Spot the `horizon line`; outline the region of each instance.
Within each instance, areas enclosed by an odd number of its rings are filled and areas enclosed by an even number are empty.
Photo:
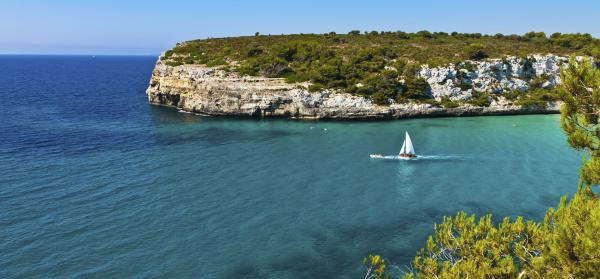
[[[102,53],[98,54],[82,53],[1,53],[0,51],[0,56],[155,56],[157,57],[161,55],[159,54],[112,54]]]

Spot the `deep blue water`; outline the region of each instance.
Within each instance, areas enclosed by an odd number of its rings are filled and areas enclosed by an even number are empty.
[[[150,57],[30,56],[0,56],[0,278],[84,277],[89,278],[264,278],[359,277],[362,273],[361,259],[370,253],[377,253],[403,268],[432,231],[433,223],[460,210],[477,214],[493,213],[498,218],[507,215],[541,219],[547,207],[555,206],[560,196],[575,190],[580,156],[568,148],[555,115],[423,119],[373,122],[354,122],[222,119],[180,113],[172,109],[148,105],[144,93],[155,59]],[[401,146],[405,129],[411,133],[417,153],[439,157],[409,162],[369,159],[368,153],[395,154]]]

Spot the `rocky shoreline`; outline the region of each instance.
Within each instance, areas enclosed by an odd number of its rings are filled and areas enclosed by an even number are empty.
[[[524,58],[494,59],[481,62],[469,62],[468,69],[461,68],[461,65],[431,68],[424,66],[419,75],[427,80],[431,87],[431,96],[437,99],[465,100],[471,97],[473,90],[496,93],[498,97],[493,99],[488,107],[482,107],[464,104],[454,108],[445,108],[423,103],[393,103],[387,107],[374,104],[367,98],[330,90],[324,90],[320,92],[309,92],[306,84],[290,84],[279,78],[270,78],[242,76],[214,67],[208,67],[201,65],[191,65],[169,66],[159,58],[153,72],[147,92],[148,101],[152,104],[174,107],[184,111],[215,116],[258,117],[276,117],[302,119],[388,119],[426,117],[495,115],[534,114],[559,113],[560,102],[549,102],[546,107],[530,106],[526,107],[520,106],[502,96],[502,90],[528,90],[528,84],[524,81],[525,77],[537,76],[544,78],[542,86],[549,89],[560,83],[560,67],[568,62],[568,58],[549,55],[534,57],[529,61]],[[467,81],[472,85],[470,89],[462,90],[459,83]]]

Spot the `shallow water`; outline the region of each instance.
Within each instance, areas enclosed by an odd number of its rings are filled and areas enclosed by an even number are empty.
[[[210,118],[147,105],[144,93],[155,57],[0,56],[0,171],[0,277],[40,278],[59,277],[124,278],[170,277],[201,278],[261,277],[284,278],[328,277],[355,278],[362,273],[361,259],[370,253],[380,253],[397,266],[406,266],[432,230],[433,223],[460,210],[477,214],[492,212],[498,217],[507,215],[541,219],[547,207],[554,206],[562,194],[575,191],[580,155],[568,148],[555,115],[423,119],[375,122],[256,120]],[[370,153],[397,154],[406,130],[410,132],[417,153],[426,156],[418,160],[380,160],[368,158]]]

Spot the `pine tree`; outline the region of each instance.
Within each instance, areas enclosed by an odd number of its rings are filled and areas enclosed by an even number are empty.
[[[580,171],[580,182],[578,191],[570,201],[566,203],[566,197],[562,198],[557,209],[549,209],[543,223],[544,230],[546,231],[543,250],[540,258],[536,259],[535,270],[537,274],[542,274],[547,278],[600,278],[600,199],[590,190],[590,186],[597,186],[600,181],[600,70],[592,66],[591,62],[587,60],[576,61],[575,57],[570,59],[569,66],[560,74],[563,83],[560,89],[560,96],[564,103],[561,109],[561,125],[567,136],[567,141],[573,148],[584,151],[583,162]]]
[[[561,78],[563,82],[560,91],[560,97],[564,104],[561,110],[561,125],[566,134],[569,144],[576,149],[585,151],[586,155],[583,160],[583,164],[581,168],[581,182],[589,186],[600,184],[600,128],[599,124],[600,116],[600,70],[591,66],[590,61],[584,60],[577,62],[573,57],[568,66],[561,74]]]

